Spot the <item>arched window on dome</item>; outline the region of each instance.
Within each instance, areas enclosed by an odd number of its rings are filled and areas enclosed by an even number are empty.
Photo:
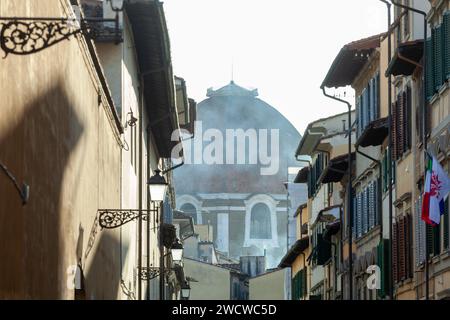
[[[186,203],[182,205],[180,209],[181,211],[190,216],[193,218],[194,224],[197,224],[197,212],[195,206],[189,203]]]
[[[272,239],[271,220],[271,213],[269,208],[266,204],[262,203],[257,203],[252,207],[251,212],[250,237],[252,239]]]

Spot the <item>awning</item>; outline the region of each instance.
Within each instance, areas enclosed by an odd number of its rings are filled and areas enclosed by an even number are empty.
[[[393,57],[390,62],[385,74],[387,76],[390,74],[394,76],[410,76],[418,66],[423,55],[423,40],[416,40],[403,43],[399,45]]]
[[[368,125],[360,136],[355,144],[362,147],[373,146],[378,146],[382,144],[385,139],[388,135],[388,129],[389,131],[388,122],[388,118],[387,117],[383,118],[380,118],[373,121]]]
[[[310,169],[308,165],[307,167],[303,167],[302,169],[298,171],[297,175],[294,180],[294,183],[307,183],[308,179],[308,173]]]
[[[283,268],[291,266],[292,264],[298,256],[300,254],[306,249],[309,247],[309,236],[300,239],[295,242],[294,244],[285,255],[278,266],[279,268]]]
[[[346,44],[340,51],[336,57],[325,78],[322,83],[321,88],[328,87],[343,87],[352,84],[354,80],[368,60],[368,58],[376,48],[380,47],[380,41],[384,34],[382,33],[363,39]]]
[[[330,160],[319,179],[319,183],[326,183],[337,182],[341,181],[345,174],[348,168],[348,154],[344,154],[334,158]],[[356,159],[355,158],[355,154],[353,151],[351,155],[352,160]]]
[[[327,131],[324,127],[320,126],[316,126],[318,121],[309,124],[297,148],[296,153],[296,157],[304,155],[308,155],[310,156],[313,152],[315,148]]]

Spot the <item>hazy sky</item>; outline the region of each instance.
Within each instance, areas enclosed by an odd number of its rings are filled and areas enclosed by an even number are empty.
[[[303,134],[308,123],[319,118],[346,111],[345,105],[334,102],[324,97],[320,89],[320,85],[339,50],[346,43],[386,31],[386,6],[378,0],[233,0],[165,0],[164,5],[171,42],[172,57],[175,74],[184,78],[187,83],[189,96],[200,102],[204,99],[208,87],[220,87],[227,84],[231,79],[231,67],[234,63],[234,80],[239,85],[258,89],[259,97],[279,110]]]

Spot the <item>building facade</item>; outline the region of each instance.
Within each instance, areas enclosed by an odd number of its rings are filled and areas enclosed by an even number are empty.
[[[188,107],[196,103],[176,98],[176,87],[170,64],[159,72],[149,72],[160,67],[160,61],[170,61],[169,40],[161,2],[144,0],[126,1],[120,9],[117,2],[99,1],[32,1],[1,1],[0,16],[24,20],[23,27],[40,17],[55,17],[58,21],[42,21],[38,23],[44,27],[52,23],[60,24],[68,34],[66,39],[57,37],[46,43],[29,35],[21,28],[26,44],[12,45],[14,33],[6,31],[5,59],[1,60],[1,90],[4,94],[2,119],[0,123],[0,140],[2,144],[0,189],[2,194],[0,217],[9,223],[3,223],[1,237],[0,298],[60,299],[159,299],[159,277],[150,277],[151,268],[159,267],[161,251],[167,258],[164,276],[167,300],[179,296],[181,277],[168,254],[176,234],[171,234],[171,209],[175,200],[173,188],[169,188],[164,206],[166,219],[161,219],[161,204],[151,202],[147,182],[156,169],[163,169],[166,180],[172,185],[171,167],[172,132],[179,128],[178,107],[186,114],[192,114]],[[185,116],[182,124],[190,127]],[[14,32],[14,22],[8,26]]]
[[[214,242],[217,250],[232,258],[237,259],[241,256],[266,256],[268,267],[275,266],[286,250],[287,246],[287,214],[289,206],[287,191],[284,185],[288,178],[288,166],[295,163],[292,153],[299,138],[298,132],[279,112],[258,98],[257,90],[244,89],[233,82],[217,90],[209,89],[207,94],[208,98],[198,104],[196,128],[196,136],[184,144],[185,158],[185,165],[175,172],[177,209],[192,215],[196,224],[210,225],[214,231]]]

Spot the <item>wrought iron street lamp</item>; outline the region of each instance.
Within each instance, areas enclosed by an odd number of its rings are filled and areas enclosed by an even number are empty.
[[[161,171],[156,168],[154,176],[150,177],[148,181],[150,196],[151,201],[158,202],[164,201],[165,195],[167,190],[168,184],[164,177],[160,175]],[[165,289],[164,276],[165,272],[164,267],[164,246],[162,236],[162,228],[160,228],[159,236],[160,262],[160,300],[164,300],[164,293]],[[162,227],[164,220],[163,206],[161,206],[160,215],[160,223]]]
[[[160,175],[161,171],[157,169],[152,177],[149,178],[148,182],[151,200],[151,201],[160,202],[164,201],[164,199],[168,185],[164,177]]]
[[[182,261],[183,253],[183,246],[181,242],[180,242],[178,238],[175,243],[172,245],[171,250],[172,259],[174,263],[179,263]]]
[[[181,288],[181,300],[189,300],[190,296],[190,293],[191,289],[190,285],[188,281],[187,280]]]

